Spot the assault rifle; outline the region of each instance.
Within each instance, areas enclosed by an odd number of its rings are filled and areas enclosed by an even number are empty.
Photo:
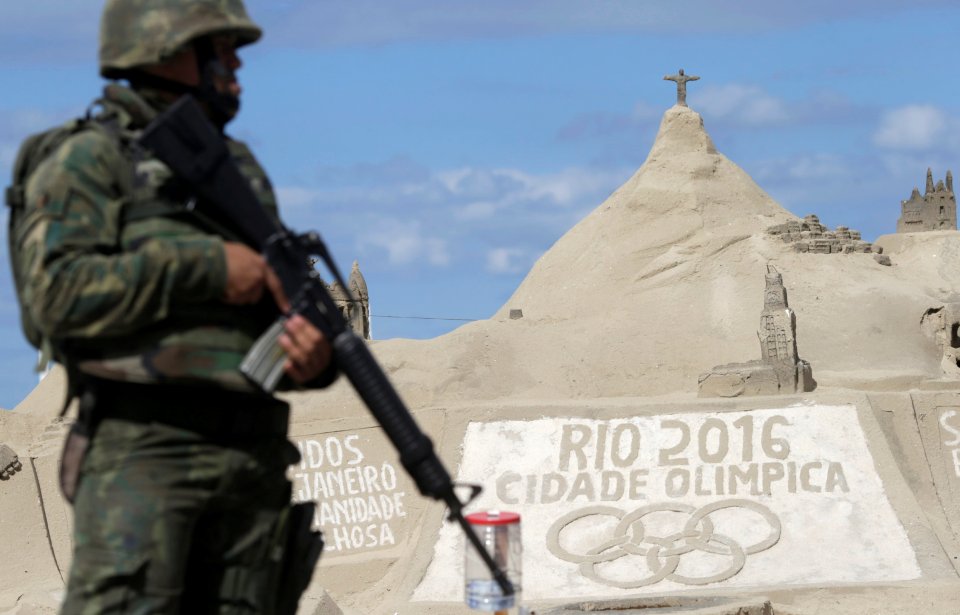
[[[449,520],[458,522],[505,595],[514,594],[511,582],[494,561],[464,517],[462,509],[480,493],[480,485],[469,485],[471,493],[466,502],[461,501],[449,474],[435,453],[431,440],[421,431],[405,405],[361,338],[349,328],[312,263],[320,259],[345,291],[349,289],[320,236],[315,232],[297,234],[271,218],[263,209],[253,190],[232,159],[222,135],[207,118],[199,104],[190,95],[184,95],[149,125],[138,140],[195,192],[197,212],[233,231],[249,245],[262,253],[280,280],[291,305],[290,312],[280,317],[257,341],[242,363],[241,369],[248,378],[268,393],[272,393],[283,374],[284,353],[278,342],[285,318],[299,313],[325,334],[332,347],[334,364],[348,379],[398,451],[402,464],[413,479],[422,495],[445,502],[449,509]]]

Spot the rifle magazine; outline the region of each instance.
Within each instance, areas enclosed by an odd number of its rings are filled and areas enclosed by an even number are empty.
[[[281,318],[274,322],[255,342],[241,363],[240,370],[247,378],[268,393],[273,393],[284,374],[283,368],[287,355],[279,343],[279,337],[283,334],[285,319]]]

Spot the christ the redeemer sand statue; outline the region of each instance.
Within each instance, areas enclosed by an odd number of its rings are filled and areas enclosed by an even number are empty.
[[[684,74],[682,67],[677,75],[670,75],[664,76],[663,80],[668,80],[676,82],[677,86],[677,105],[682,106],[686,106],[686,83],[689,81],[699,80],[700,76],[689,76]]]

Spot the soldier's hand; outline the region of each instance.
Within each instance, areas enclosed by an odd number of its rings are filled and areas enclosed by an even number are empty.
[[[273,275],[262,256],[244,244],[232,242],[225,242],[224,247],[227,266],[227,283],[222,299],[226,303],[236,305],[251,304],[259,301],[268,282],[268,276]]]
[[[283,288],[282,283],[279,278],[271,267],[267,264],[265,279],[265,283],[272,295],[277,306],[281,312],[285,313],[290,309],[290,305]]]
[[[323,370],[329,365],[332,351],[329,343],[325,336],[311,323],[301,315],[297,314],[286,320],[284,327],[285,331],[279,339],[280,346],[286,351],[287,357],[284,367],[285,373],[298,384],[304,384],[320,375]]]

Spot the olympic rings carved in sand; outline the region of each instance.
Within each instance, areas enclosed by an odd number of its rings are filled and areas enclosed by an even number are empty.
[[[547,533],[547,547],[556,557],[578,565],[583,576],[602,584],[627,589],[634,589],[658,583],[664,579],[690,585],[702,585],[719,582],[733,577],[743,568],[747,556],[770,548],[778,542],[781,536],[781,519],[763,504],[745,499],[726,499],[697,508],[683,503],[661,503],[646,505],[628,513],[615,507],[600,505],[586,507],[563,515],[554,522]],[[759,514],[770,528],[764,539],[744,547],[736,539],[716,531],[710,515],[719,510],[739,508]],[[560,544],[560,535],[567,526],[589,516],[609,516],[620,520],[611,537],[581,554],[572,553]],[[711,575],[695,577],[676,573],[682,557],[697,551],[728,557],[731,561],[725,569]],[[598,567],[629,555],[644,557],[649,574],[631,582],[603,577]],[[665,536],[655,536],[650,534],[643,522],[644,518],[655,513],[673,513],[689,515],[681,529]]]

